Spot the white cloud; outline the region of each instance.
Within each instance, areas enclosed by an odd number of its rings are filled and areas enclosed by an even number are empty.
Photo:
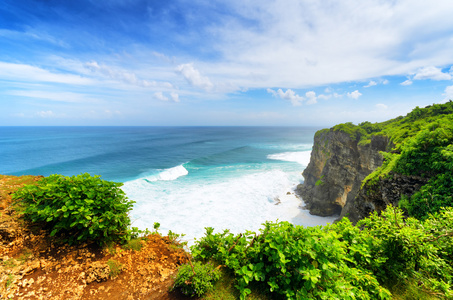
[[[307,100],[306,104],[313,104],[317,103],[317,97],[315,92],[313,91],[308,91],[310,92],[306,92],[305,96],[306,96],[308,100]]]
[[[257,4],[252,1],[231,1],[232,11],[241,16],[237,18],[220,19],[210,31],[218,40],[214,47],[224,59],[204,68],[210,72],[224,71],[222,81],[232,81],[238,86],[246,86],[250,88],[259,88],[265,86],[279,86],[287,88],[301,88],[394,75],[406,75],[428,65],[438,66],[451,64],[453,60],[453,40],[446,32],[453,30],[452,3],[448,1],[442,1],[433,5],[423,1],[361,1],[359,5],[354,1],[342,1],[333,6],[323,1],[294,0],[284,1],[275,0]],[[250,22],[242,22],[242,17]],[[420,11],[424,12],[422,17]]]
[[[91,85],[95,83],[90,79],[75,75],[63,73],[56,73],[34,66],[23,64],[19,64],[4,62],[0,62],[0,79],[8,80],[9,81],[13,80],[27,82],[47,82],[68,84],[77,85]]]
[[[62,102],[83,103],[81,102],[88,103],[98,102],[100,101],[84,94],[73,93],[71,92],[53,92],[49,91],[31,90],[13,90],[6,92],[10,95],[20,96],[32,98],[37,98],[49,100],[54,101]]]
[[[163,101],[168,101],[169,99],[168,97],[164,96],[162,92],[155,92],[153,96],[157,99]]]
[[[272,94],[275,97],[280,97],[281,99],[288,100],[292,103],[293,106],[300,106],[305,99],[301,96],[297,95],[293,90],[289,89],[288,88],[284,93],[282,89],[277,89],[279,90],[275,91],[271,89],[267,89],[267,92]]]
[[[175,102],[179,102],[180,101],[179,99],[179,95],[177,93],[173,92],[171,92],[170,95],[171,99]]]
[[[326,95],[324,94],[320,94],[318,97],[318,99],[328,100],[329,99],[334,95],[330,94]]]
[[[95,73],[100,74],[108,78],[126,83],[127,84],[144,87],[162,87],[171,88],[174,86],[168,82],[163,82],[151,81],[138,78],[138,77],[135,73],[121,69],[116,68],[109,66],[104,65],[100,65],[95,61],[91,61],[86,63],[85,62],[85,67]]]
[[[368,83],[369,84],[363,87],[366,88],[373,86],[376,86],[377,84],[377,82],[372,80]]]
[[[29,38],[46,42],[61,47],[69,48],[68,44],[61,40],[59,40],[43,31],[32,27],[27,26],[24,31],[20,31],[4,29],[0,29],[0,35],[9,38],[14,38],[20,40],[29,42]]]
[[[358,99],[362,94],[357,90],[356,90],[352,92],[348,92],[347,95],[350,98],[354,99]]]
[[[447,73],[443,73],[441,69],[431,66],[430,67],[426,67],[419,70],[413,78],[415,80],[421,80],[428,79],[440,81],[441,80],[448,80],[453,79],[451,75]]]
[[[453,100],[453,84],[452,86],[448,86],[446,87],[444,95],[445,95],[444,101],[447,102],[445,101]]]
[[[55,113],[53,111],[49,110],[50,111],[42,111],[36,112],[36,116],[40,117],[41,118],[52,118],[56,117]]]
[[[163,92],[157,92],[152,96],[157,99],[163,101],[168,101],[179,102],[179,95],[177,93],[173,92],[170,93],[170,97],[164,95]]]
[[[382,84],[386,85],[389,84],[389,80],[385,79],[386,80],[383,80]]]
[[[208,77],[202,76],[198,70],[194,68],[193,64],[191,63],[187,63],[189,64],[182,64],[177,67],[177,72],[183,75],[183,76],[190,84],[194,86],[202,89],[208,91],[212,89],[214,85],[211,82]]]
[[[166,55],[165,54],[154,51],[151,53],[156,57],[164,61],[170,63],[174,63],[175,61],[175,57],[171,58]]]
[[[378,104],[376,104],[376,108],[383,110],[385,110],[389,107],[387,105],[380,103]]]
[[[408,86],[413,84],[413,81],[409,79],[407,79],[407,80],[399,84],[403,86]]]

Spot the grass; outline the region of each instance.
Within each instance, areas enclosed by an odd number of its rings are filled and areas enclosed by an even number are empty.
[[[127,243],[122,246],[123,249],[128,250],[140,251],[142,248],[143,247],[142,240],[141,238],[135,238],[137,239],[132,239],[127,242]]]
[[[5,284],[5,288],[8,289],[11,284],[13,283],[14,277],[12,274],[8,274],[8,279],[7,279]]]
[[[123,266],[122,264],[115,260],[111,259],[110,258],[107,262],[108,267],[109,265],[110,270],[109,275],[111,278],[115,278],[117,276],[122,272]]]
[[[438,297],[431,292],[425,290],[419,285],[417,281],[413,280],[405,280],[407,281],[400,282],[394,285],[390,290],[392,294],[392,299],[397,300],[431,300],[444,299]]]
[[[15,259],[11,258],[7,260],[6,260],[1,263],[4,267],[9,268],[13,268],[17,266],[16,261]]]
[[[407,281],[399,282],[390,288],[393,300],[433,300],[444,299],[438,297],[434,294],[424,289],[414,280],[405,280]],[[236,282],[235,281],[234,274],[227,270],[222,270],[221,278],[215,284],[213,290],[205,294],[201,299],[206,300],[235,300],[239,299],[239,292],[235,286]],[[256,286],[251,288],[252,293],[247,296],[247,300],[271,300],[277,298],[265,294]]]
[[[205,294],[201,299],[208,300],[235,300],[239,299],[239,292],[235,285],[236,283],[234,275],[228,270],[222,269],[222,273],[220,278],[215,284],[213,290]],[[247,296],[247,300],[271,300],[272,298],[262,293],[257,286],[251,288],[252,293]]]

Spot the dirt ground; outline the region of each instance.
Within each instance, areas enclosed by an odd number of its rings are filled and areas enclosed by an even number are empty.
[[[0,299],[112,299],[188,299],[177,292],[168,292],[173,282],[178,267],[187,261],[189,255],[175,243],[157,234],[152,234],[138,242],[142,248],[138,251],[115,245],[105,249],[99,249],[89,245],[71,246],[56,245],[46,237],[45,232],[39,228],[28,226],[18,217],[11,205],[11,195],[16,189],[24,184],[30,184],[40,179],[39,177],[27,176],[20,177],[0,175]]]

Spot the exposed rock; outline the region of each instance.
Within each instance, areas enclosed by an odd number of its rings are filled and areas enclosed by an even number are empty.
[[[371,188],[365,187],[359,191],[358,195],[351,201],[347,203],[341,216],[348,214],[348,218],[354,223],[363,218],[367,217],[371,212],[375,211],[380,212],[386,208],[390,204],[396,206],[403,196],[410,197],[424,185],[427,183],[428,179],[417,176],[409,176],[393,173],[388,176],[389,177],[379,179],[378,183]]]
[[[11,225],[10,223],[14,222],[12,221],[8,221],[10,222],[3,222],[0,226],[0,243],[2,244],[6,244],[14,240],[21,235],[21,232],[16,224]]]
[[[304,183],[298,186],[297,191],[302,197],[311,214],[323,216],[329,216],[337,214],[342,216],[349,212],[350,203],[357,195],[360,189],[362,180],[374,170],[378,167],[382,165],[383,159],[379,151],[386,151],[389,147],[389,139],[385,136],[379,135],[372,138],[370,143],[363,145],[359,145],[356,140],[352,138],[346,132],[330,130],[321,130],[315,135],[313,147],[309,164],[302,174],[304,178]]]
[[[110,270],[109,266],[102,262],[98,261],[96,261],[91,264],[84,275],[86,283],[89,284],[96,281],[96,282],[100,282],[107,281],[109,277],[109,274]]]

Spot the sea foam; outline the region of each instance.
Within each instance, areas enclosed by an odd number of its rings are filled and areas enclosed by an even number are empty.
[[[310,160],[311,151],[302,151],[300,152],[286,152],[273,154],[269,154],[267,157],[268,159],[277,160],[283,161],[296,162],[304,166],[307,166]]]
[[[180,165],[175,167],[167,169],[161,170],[157,170],[157,173],[150,176],[146,176],[145,180],[149,182],[158,181],[162,180],[163,181],[168,181],[175,180],[180,177],[188,174],[188,170],[182,165]]]
[[[242,173],[229,173],[223,177],[219,177],[224,168],[212,169],[212,173],[218,175],[211,177],[200,177],[192,175],[184,176],[172,181],[148,181],[141,179],[126,182],[123,187],[129,198],[136,201],[131,216],[134,221],[133,225],[143,229],[152,227],[155,221],[161,224],[162,233],[166,234],[170,229],[174,232],[186,234],[187,240],[193,244],[193,238],[199,238],[204,235],[205,227],[213,227],[216,232],[228,229],[235,234],[249,230],[257,231],[265,221],[288,221],[301,225],[309,226],[325,224],[333,220],[311,216],[307,213],[303,214],[301,209],[302,201],[295,196],[289,197],[288,192],[292,193],[297,184],[294,180],[294,176],[301,176],[298,171],[293,174],[277,169],[270,170],[266,169],[255,170],[251,173],[238,175]]]

